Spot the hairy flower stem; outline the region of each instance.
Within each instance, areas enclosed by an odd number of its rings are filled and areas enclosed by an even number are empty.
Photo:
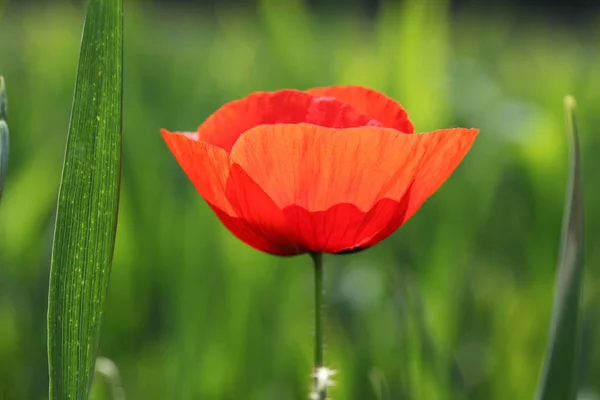
[[[6,120],[7,108],[6,94],[4,78],[0,75],[0,200],[2,196],[8,161],[9,151],[9,133]]]
[[[327,394],[327,377],[323,377],[324,366],[323,353],[324,345],[323,322],[323,279],[324,275],[323,258],[322,253],[311,253],[314,264],[315,298],[315,355],[314,382],[314,393],[316,400],[326,400]]]

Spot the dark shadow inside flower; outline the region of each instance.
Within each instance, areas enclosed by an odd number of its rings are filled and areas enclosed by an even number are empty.
[[[335,253],[335,254],[340,255],[348,255],[358,253],[368,249],[370,247],[357,247],[352,249],[340,251]]]

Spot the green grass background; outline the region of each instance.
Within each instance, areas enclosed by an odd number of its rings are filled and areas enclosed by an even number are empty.
[[[533,399],[546,347],[567,169],[567,145],[561,99],[569,92],[577,98],[583,149],[588,224],[587,271],[584,298],[584,352],[581,385],[589,399],[600,398],[600,353],[597,324],[600,300],[598,262],[600,179],[600,15],[590,27],[568,27],[540,18],[531,20],[515,13],[473,10],[451,15],[445,0],[388,2],[373,21],[350,9],[311,14],[300,0],[262,0],[259,8],[219,7],[212,13],[192,9],[154,8],[136,0],[126,3],[123,182],[115,258],[99,354],[116,362],[128,399],[307,399],[309,389],[313,339],[312,274],[309,257],[279,258],[262,254],[241,243],[225,230],[189,183],[161,139],[158,129],[193,130],[221,104],[255,91],[337,84],[364,84],[396,97],[408,110],[419,132],[454,126],[477,127],[482,132],[461,167],[404,227],[378,246],[358,254],[326,257],[326,360],[338,373],[332,399]],[[46,319],[48,276],[56,202],[71,104],[84,9],[61,1],[30,8],[0,1],[0,73],[7,78],[11,157],[0,213],[0,399],[47,399]],[[105,382],[100,377],[92,393],[93,400],[109,398]]]

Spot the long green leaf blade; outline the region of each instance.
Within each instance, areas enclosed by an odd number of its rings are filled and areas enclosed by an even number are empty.
[[[556,283],[555,296],[549,343],[545,362],[536,398],[538,400],[574,400],[577,395],[577,381],[578,365],[580,357],[579,342],[580,335],[579,316],[584,267],[584,248],[585,222],[582,173],[579,138],[575,118],[575,100],[569,96],[564,99],[570,148],[570,157],[569,180],[565,206]]]
[[[48,347],[50,382],[49,392],[51,400],[87,399],[91,386],[115,242],[121,173],[122,97],[123,85],[123,11],[122,0],[89,0],[82,38],[71,117],[59,194],[50,277],[48,316]]]
[[[4,77],[0,75],[0,199],[1,201],[8,162],[9,150],[9,133],[6,119],[7,117],[7,100]]]

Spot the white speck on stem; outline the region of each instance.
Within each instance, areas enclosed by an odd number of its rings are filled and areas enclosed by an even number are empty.
[[[311,392],[309,396],[309,400],[322,400],[321,393],[325,391],[329,387],[335,385],[335,382],[330,378],[338,372],[324,367],[320,367],[313,373],[312,377],[316,379],[315,387],[315,391]]]

